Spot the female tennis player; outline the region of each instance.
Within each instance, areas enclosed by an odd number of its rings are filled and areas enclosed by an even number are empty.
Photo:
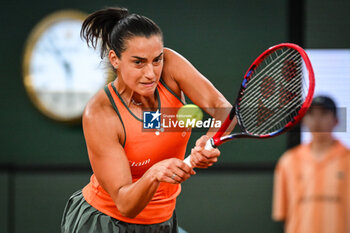
[[[93,47],[101,46],[101,58],[107,56],[116,74],[116,79],[101,90],[89,101],[83,115],[83,129],[90,161],[94,173],[91,177],[90,183],[81,190],[73,194],[66,206],[62,221],[61,230],[68,233],[77,232],[145,232],[178,232],[175,211],[176,198],[181,190],[180,184],[196,173],[183,162],[187,144],[190,134],[181,132],[165,132],[151,133],[142,131],[142,118],[143,108],[161,112],[163,108],[178,108],[184,105],[184,93],[197,105],[208,110],[209,115],[221,119],[217,109],[224,108],[231,109],[231,105],[218,90],[183,57],[174,51],[164,48],[161,29],[151,20],[141,15],[129,14],[126,8],[107,8],[93,13],[87,17],[82,26],[81,35]],[[206,168],[215,163],[220,153],[218,149],[204,150],[204,146],[209,137],[205,135],[197,140],[196,145],[191,152],[191,167]]]

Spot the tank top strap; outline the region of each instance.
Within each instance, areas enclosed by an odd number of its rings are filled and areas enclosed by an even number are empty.
[[[108,85],[112,84],[111,83],[107,85],[105,85],[104,90],[113,108],[117,114],[122,124],[123,129],[124,133],[125,136],[124,141],[122,145],[124,148],[126,141],[126,131],[124,123],[122,118],[115,101],[108,86]]]
[[[174,100],[174,98],[178,100],[182,105],[185,105],[184,101],[182,101],[181,97],[177,95],[174,91],[170,89],[168,85],[166,84],[162,78],[161,78],[158,85],[159,88],[159,92],[162,93],[170,99]]]

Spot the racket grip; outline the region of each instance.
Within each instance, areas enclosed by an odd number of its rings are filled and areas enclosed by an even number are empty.
[[[186,157],[183,162],[189,166],[190,167],[192,167],[190,160],[191,160],[191,156],[190,155]]]
[[[209,150],[214,149],[213,144],[213,139],[211,138],[206,142],[205,149],[205,150]]]
[[[210,150],[215,148],[212,146],[212,139],[209,139],[206,143],[205,147],[203,148],[206,150]],[[192,167],[190,160],[191,162],[191,157],[190,155],[186,157],[183,162],[187,164],[188,166]]]

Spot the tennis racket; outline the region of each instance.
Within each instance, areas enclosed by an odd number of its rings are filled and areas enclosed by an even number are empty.
[[[241,85],[239,91],[235,104],[221,127],[211,139],[207,141],[205,149],[209,150],[215,148],[228,141],[238,138],[270,138],[281,134],[289,130],[300,121],[307,111],[311,104],[314,91],[315,82],[313,69],[310,61],[305,51],[297,45],[289,43],[283,43],[275,46],[268,49],[259,56],[251,65],[245,75]],[[241,132],[223,136],[229,126],[235,117],[237,121]],[[184,161],[187,165],[191,166],[189,155]]]

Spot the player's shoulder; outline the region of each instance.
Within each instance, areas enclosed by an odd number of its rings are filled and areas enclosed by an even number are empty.
[[[101,89],[90,99],[85,108],[83,114],[83,125],[89,125],[93,124],[94,125],[98,125],[103,124],[104,120],[109,118],[115,116],[115,113],[113,108],[104,90],[105,89]]]
[[[179,72],[183,69],[180,69],[186,64],[190,64],[188,60],[186,58],[176,51],[170,48],[164,48],[163,53],[164,51],[164,63],[163,70],[167,71],[168,70],[172,71],[173,72]]]
[[[186,66],[184,62],[186,62],[186,59],[180,55],[180,54],[173,50],[169,48],[164,48],[164,64],[161,77],[164,83],[174,92],[179,96],[181,96],[181,89],[179,85],[178,80],[183,74],[184,69]]]
[[[166,46],[163,50],[165,59],[169,57],[181,57],[181,55],[179,53],[172,49],[167,47]]]

